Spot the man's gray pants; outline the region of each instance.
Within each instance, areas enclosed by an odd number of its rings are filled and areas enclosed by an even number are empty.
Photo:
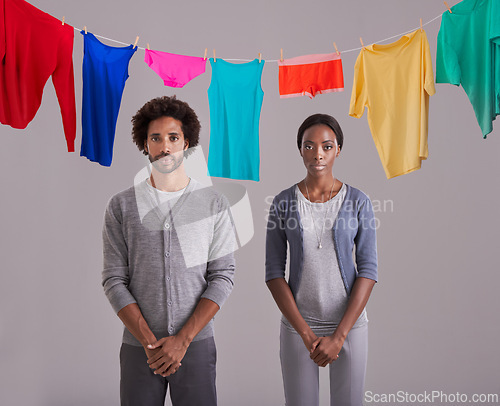
[[[363,406],[364,387],[367,359],[368,326],[366,325],[351,329],[347,336],[338,358],[329,365],[330,381],[330,406]],[[280,342],[280,355],[286,404],[288,406],[319,406],[319,367],[312,359],[301,338],[298,334],[290,331],[281,323]]]
[[[134,346],[123,343],[120,352],[120,363],[121,371],[120,390],[121,406],[164,406],[167,390],[170,386],[170,395],[173,406],[217,406],[217,401],[215,381],[216,377],[216,351],[214,338],[210,337],[199,341],[195,341],[190,344],[178,370],[172,375],[166,378],[155,374],[147,363],[147,357],[143,347]]]

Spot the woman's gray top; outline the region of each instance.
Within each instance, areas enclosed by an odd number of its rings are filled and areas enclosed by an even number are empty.
[[[295,296],[295,300],[302,316],[316,335],[328,335],[332,334],[343,316],[347,307],[348,296],[340,272],[331,229],[346,195],[346,187],[344,183],[339,192],[329,201],[322,203],[313,203],[306,199],[297,186],[295,188],[299,213],[304,233],[303,237],[304,257],[301,282]],[[358,327],[367,323],[366,309],[364,309],[353,328]],[[293,331],[295,331],[288,321],[283,316],[282,320],[286,327]],[[322,248],[318,248],[319,242],[320,238]]]

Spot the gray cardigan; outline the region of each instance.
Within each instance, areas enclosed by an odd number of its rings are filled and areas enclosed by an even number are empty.
[[[201,298],[210,299],[221,307],[232,290],[235,265],[234,256],[236,241],[227,198],[210,187],[205,188],[192,178],[184,193],[169,211],[168,203],[160,204],[151,193],[145,180],[134,186],[113,196],[108,203],[104,217],[103,234],[103,256],[104,262],[102,281],[105,293],[115,312],[132,303],[137,303],[150,328],[158,339],[178,332],[190,316]],[[213,320],[195,337],[196,341],[213,335]],[[124,343],[140,346],[138,342],[126,328],[122,339]]]
[[[363,277],[377,281],[377,262],[376,227],[372,204],[369,198],[361,191],[346,184],[347,189],[346,196],[332,228],[333,238],[341,274],[348,296],[356,278]],[[298,289],[302,275],[303,257],[303,230],[298,210],[298,205],[293,186],[279,193],[274,199],[270,207],[267,227],[266,248],[266,282],[272,279],[285,277],[285,272],[287,256],[287,241],[290,248],[290,261],[289,284],[294,297]],[[355,263],[352,254],[355,249]]]

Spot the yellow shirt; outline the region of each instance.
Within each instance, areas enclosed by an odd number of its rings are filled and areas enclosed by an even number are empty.
[[[403,36],[398,41],[384,45],[373,44],[361,50],[355,65],[354,79],[349,114],[360,119],[366,106],[368,110],[368,123],[387,177],[390,178],[411,172],[421,167],[421,161],[429,156],[427,143],[428,125],[429,96],[435,93],[434,80],[429,46],[425,32],[419,29]]]

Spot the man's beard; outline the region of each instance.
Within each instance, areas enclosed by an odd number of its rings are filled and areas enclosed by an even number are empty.
[[[157,171],[165,174],[174,172],[183,162],[184,156],[184,151],[180,151],[172,154],[162,154],[152,157],[151,154],[148,154],[148,158]],[[166,163],[163,162],[166,160]]]

